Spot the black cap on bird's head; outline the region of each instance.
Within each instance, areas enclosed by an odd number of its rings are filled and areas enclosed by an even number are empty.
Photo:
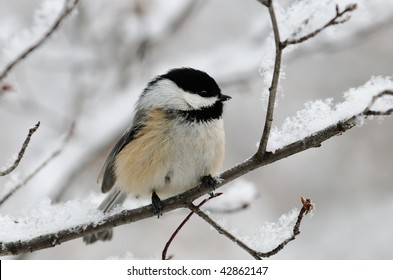
[[[176,84],[180,88],[188,93],[197,94],[203,97],[219,97],[221,101],[227,101],[231,97],[221,94],[221,90],[215,80],[205,72],[196,69],[190,68],[176,68],[159,77],[170,80]]]

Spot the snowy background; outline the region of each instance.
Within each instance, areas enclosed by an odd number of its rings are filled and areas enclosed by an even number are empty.
[[[224,92],[234,98],[226,104],[224,117],[227,137],[226,158],[223,169],[231,167],[254,153],[263,127],[266,104],[266,93],[273,53],[271,33],[267,9],[256,1],[216,0],[206,1],[122,0],[114,1],[96,0],[82,2],[50,40],[14,69],[4,82],[12,86],[12,90],[0,93],[0,170],[12,162],[30,128],[39,120],[42,124],[34,136],[20,165],[10,176],[0,177],[0,196],[24,178],[56,148],[72,122],[76,122],[75,132],[63,152],[32,180],[0,207],[0,240],[4,241],[101,218],[94,208],[102,199],[96,179],[111,147],[128,125],[135,100],[147,81],[173,67],[188,66],[204,70],[215,77]],[[300,235],[273,259],[393,259],[393,223],[390,216],[393,211],[393,141],[392,118],[374,119],[324,143],[321,148],[309,150],[252,172],[222,189],[224,195],[209,202],[206,207],[219,222],[254,243],[259,240],[258,249],[269,250],[277,241],[277,236],[283,239],[296,214],[292,209],[300,207],[300,196],[311,197],[317,207],[312,215],[304,219]],[[331,98],[327,111],[325,102],[317,111],[325,116],[335,104],[345,101],[342,94],[351,88],[363,86],[374,76],[390,77],[393,73],[393,1],[380,0],[324,1],[301,1],[287,10],[292,1],[277,1],[284,7],[277,10],[283,39],[289,36],[306,18],[310,18],[309,28],[318,27],[334,16],[334,4],[358,3],[358,8],[349,22],[327,30],[317,37],[286,52],[274,122],[276,137],[268,146],[274,150],[287,140],[277,137],[285,120],[305,108],[305,102]],[[116,228],[112,242],[85,246],[80,238],[57,247],[18,257],[29,259],[55,259],[158,258],[168,238],[188,212],[175,210],[159,219],[153,218]],[[44,33],[62,8],[64,0],[1,0],[0,5],[0,69]],[[249,255],[213,230],[195,215],[174,241],[169,251],[177,259],[250,259]],[[219,214],[220,210],[236,207],[245,203],[251,204],[247,209],[229,214]],[[129,200],[124,207],[133,208],[145,202]]]

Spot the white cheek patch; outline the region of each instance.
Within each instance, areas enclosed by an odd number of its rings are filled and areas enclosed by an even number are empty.
[[[140,100],[138,104],[142,107],[146,108],[157,107],[174,109],[179,110],[190,110],[190,107],[194,109],[199,109],[203,107],[208,107],[213,105],[217,101],[217,97],[203,97],[197,94],[193,94],[185,91],[180,88],[174,83],[169,80],[166,79],[158,81]]]
[[[199,109],[199,108],[212,106],[217,100],[217,97],[203,97],[197,94],[194,94],[186,92],[183,91],[183,97],[186,103],[195,109]]]

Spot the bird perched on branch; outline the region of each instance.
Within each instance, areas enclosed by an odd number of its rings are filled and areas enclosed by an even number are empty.
[[[112,149],[104,165],[102,173],[102,193],[110,192],[105,200],[100,204],[99,209],[105,212],[124,202],[128,193],[141,197],[150,196],[154,210],[156,215],[160,216],[162,208],[161,199],[179,194],[196,186],[201,182],[214,180],[213,176],[218,173],[224,158],[225,139],[222,115],[224,102],[230,99],[228,95],[223,95],[215,80],[205,72],[190,68],[176,68],[151,80],[140,96],[136,104],[133,120],[130,126]],[[89,244],[99,240],[110,240],[112,236],[112,230],[95,233],[85,237],[84,241]]]

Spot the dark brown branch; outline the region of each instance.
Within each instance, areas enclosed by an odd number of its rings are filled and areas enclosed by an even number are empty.
[[[274,108],[280,73],[282,54],[282,50],[278,25],[272,1],[262,1],[261,3],[267,6],[268,8],[273,30],[275,43],[275,58],[273,74],[271,85],[269,89],[269,95],[268,104],[265,122],[264,128],[260,143],[257,151],[261,156],[265,153],[273,121]]]
[[[276,254],[280,251],[290,242],[294,240],[296,236],[300,234],[300,227],[303,217],[307,214],[313,209],[313,205],[310,199],[306,199],[301,197],[302,207],[298,215],[297,220],[294,226],[292,231],[292,235],[279,244],[273,249],[267,252],[259,252],[253,249],[235,236],[226,230],[209,217],[207,214],[200,210],[199,206],[196,206],[190,203],[188,208],[197,214],[219,232],[232,241],[256,259],[259,260],[262,258],[270,257]]]
[[[314,37],[320,33],[322,31],[330,26],[331,26],[344,23],[350,19],[350,17],[342,18],[348,13],[352,12],[357,8],[357,4],[350,4],[342,11],[340,11],[338,5],[336,5],[336,15],[324,25],[310,33],[299,38],[292,38],[286,39],[283,43],[282,41],[281,48],[283,49],[288,46],[290,45],[297,44],[301,43]],[[293,34],[292,37],[293,37],[297,34]]]
[[[64,150],[64,148],[71,138],[71,135],[72,137],[74,131],[75,123],[73,122],[70,127],[67,133],[63,139],[61,145],[51,153],[47,159],[46,159],[39,165],[22,181],[16,185],[5,195],[0,199],[0,206],[2,206],[4,202],[8,200],[11,196],[23,186],[25,185],[41,171],[48,164]]]
[[[191,211],[177,228],[168,241],[165,246],[162,252],[162,260],[167,260],[171,258],[172,257],[167,258],[167,252],[169,248],[169,247],[174,239],[183,227],[189,220],[194,213],[195,212],[191,209],[190,208]],[[203,200],[197,205],[198,209],[207,202],[213,198],[220,196],[223,193],[216,193]]]
[[[213,220],[205,213],[201,210],[200,210],[199,206],[195,206],[194,204],[190,203],[188,206],[188,208],[199,216],[203,219],[219,232],[221,234],[222,234],[229,239],[235,243],[240,247],[246,251],[256,259],[260,259],[258,255],[254,253],[256,252],[250,248],[246,244],[236,237],[223,228]]]
[[[0,73],[0,81],[2,81],[14,67],[18,64],[30,54],[34,51],[49,39],[49,38],[59,27],[62,22],[72,11],[75,7],[79,1],[80,0],[67,0],[64,7],[63,11],[61,12],[59,16],[47,32],[35,43],[29,47],[24,51],[16,58],[7,65],[6,66]]]
[[[15,170],[15,169],[19,164],[24,155],[24,154],[33,134],[36,132],[40,125],[40,122],[37,122],[37,123],[34,127],[30,128],[27,136],[22,146],[21,150],[20,150],[16,159],[12,165],[10,167],[3,171],[0,170],[0,176],[4,176],[7,175]]]

